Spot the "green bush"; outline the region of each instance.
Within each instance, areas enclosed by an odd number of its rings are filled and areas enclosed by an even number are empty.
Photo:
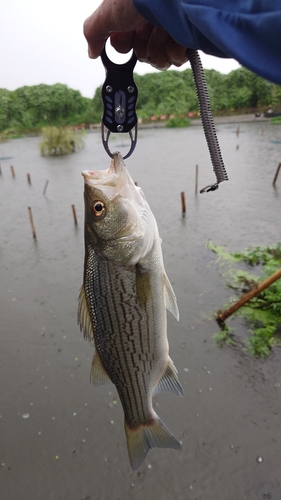
[[[41,141],[39,145],[41,156],[54,156],[68,154],[75,152],[77,149],[81,149],[84,145],[81,132],[76,132],[72,130],[62,127],[46,127],[42,129]]]

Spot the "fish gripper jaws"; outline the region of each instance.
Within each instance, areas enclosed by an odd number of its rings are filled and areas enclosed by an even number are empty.
[[[113,157],[113,153],[111,153],[108,142],[111,133],[129,133],[131,144],[130,148],[124,159],[128,158],[134,150],[137,142],[137,123],[136,106],[138,90],[133,78],[133,70],[137,61],[136,56],[134,52],[129,60],[124,64],[116,64],[109,59],[104,48],[101,54],[101,58],[106,71],[106,78],[101,91],[103,106],[103,112],[101,129],[103,146],[110,157]]]

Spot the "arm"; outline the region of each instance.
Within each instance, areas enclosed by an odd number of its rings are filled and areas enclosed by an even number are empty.
[[[90,56],[95,57],[99,56],[106,39],[110,36],[112,45],[120,52],[127,52],[133,47],[139,60],[147,62],[160,69],[166,69],[172,64],[179,66],[186,61],[185,47],[200,49],[209,54],[221,57],[232,57],[251,70],[268,79],[281,84],[281,0],[140,0],[104,0],[95,13],[86,20],[84,30],[89,46]]]
[[[206,53],[216,56],[233,58],[249,69],[263,77],[281,85],[281,0],[136,0],[132,0],[137,10],[152,23],[158,23],[174,37],[177,42],[191,48],[200,49]]]

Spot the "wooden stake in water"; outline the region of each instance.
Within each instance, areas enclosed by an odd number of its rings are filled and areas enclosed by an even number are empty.
[[[195,192],[196,196],[198,192],[198,172],[199,168],[197,164],[196,166],[195,173]]]
[[[185,197],[185,193],[183,192],[181,192],[181,196],[182,212],[182,217],[185,217],[186,211]]]
[[[44,196],[46,193],[49,181],[47,180],[46,180],[43,192]]]
[[[78,224],[76,213],[75,205],[73,203],[72,208],[73,215],[75,226],[79,225]]]
[[[11,164],[10,168],[11,168],[12,177],[15,178],[15,171],[13,166]]]
[[[2,172],[1,163],[0,166],[0,176],[2,176]]]
[[[238,126],[236,130],[236,136],[239,137],[240,130],[240,126]]]
[[[27,173],[27,180],[29,184],[30,186],[31,184],[31,177],[29,173]]]
[[[33,218],[32,211],[31,207],[28,207],[29,217],[32,231],[34,240],[37,240],[35,228]]]
[[[273,183],[274,188],[278,177],[278,175],[281,167],[281,163],[279,163],[279,164],[276,171],[273,182]]]

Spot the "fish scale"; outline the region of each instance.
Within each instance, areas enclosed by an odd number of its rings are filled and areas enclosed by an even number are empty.
[[[147,397],[148,387],[146,381],[152,373],[152,364],[155,360],[155,351],[157,344],[151,332],[155,330],[154,325],[149,323],[150,311],[146,308],[142,312],[138,304],[135,289],[135,270],[128,271],[105,261],[98,259],[94,251],[91,251],[87,267],[90,278],[86,276],[85,285],[86,298],[94,304],[91,313],[95,336],[95,346],[102,360],[103,365],[111,380],[115,384],[121,400],[124,401],[124,408],[127,422],[134,425],[141,420],[148,420],[152,418],[151,408],[148,404]],[[142,360],[142,368],[138,362]],[[138,383],[140,377],[142,384]],[[106,276],[106,280],[100,278]],[[145,346],[147,352],[143,351]],[[124,304],[128,304],[125,309]],[[132,406],[132,401],[136,402]]]

